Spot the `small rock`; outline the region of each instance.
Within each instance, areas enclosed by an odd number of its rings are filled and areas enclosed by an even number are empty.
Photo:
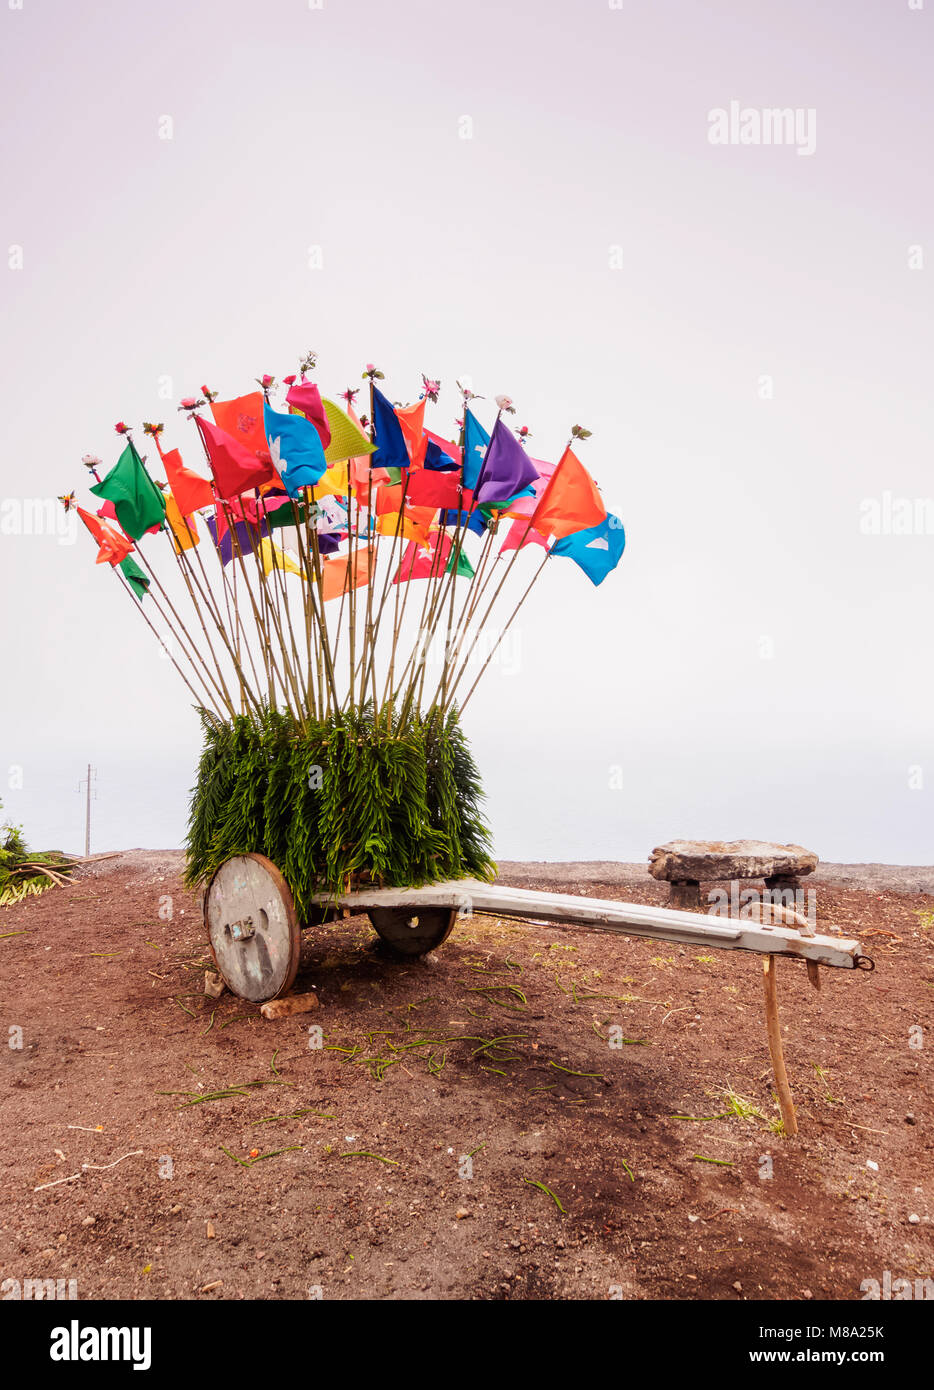
[[[742,1286],[741,1282],[737,1280],[732,1285],[733,1289],[738,1292],[742,1292]]]
[[[212,1223],[209,1220],[206,1224],[206,1237],[209,1239],[215,1238],[215,1229]]]
[[[872,1160],[867,1160],[866,1165],[867,1168],[875,1172],[879,1172],[879,1167],[878,1163]]]
[[[920,1224],[920,1217],[917,1213],[913,1213],[908,1216],[908,1220],[910,1224]]]
[[[457,1220],[461,1220],[471,1216],[471,1212],[465,1208],[461,1207],[456,1210],[455,1216]]]
[[[296,994],[264,1003],[261,1007],[260,1012],[265,1019],[274,1019],[309,1012],[319,1007],[318,997],[313,992],[300,995]]]
[[[205,995],[213,999],[218,999],[223,993],[226,987],[223,980],[218,974],[206,970],[204,978],[204,991]]]
[[[911,1125],[916,1125],[916,1118],[914,1114],[909,1112],[909,1113],[905,1115],[905,1123]]]
[[[81,1224],[84,1226],[91,1226],[95,1224],[96,1218],[92,1215],[88,1215],[83,1219]]]
[[[802,1290],[802,1298],[809,1300],[813,1298],[812,1290],[806,1288]]]

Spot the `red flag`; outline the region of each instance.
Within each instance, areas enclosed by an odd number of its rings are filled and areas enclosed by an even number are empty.
[[[286,398],[288,404],[303,414],[314,426],[325,449],[331,444],[331,431],[318,386],[303,379],[300,383],[292,383]]]
[[[213,490],[210,482],[183,465],[179,451],[174,449],[161,456],[171,491],[180,512],[186,516],[214,502]]]
[[[99,564],[107,562],[114,566],[120,563],[134,548],[133,542],[120,532],[78,506],[78,514],[100,547],[96,562]]]
[[[545,535],[563,538],[576,532],[599,525],[606,520],[607,512],[593,479],[569,448],[567,448],[531,518],[533,527]]]
[[[422,468],[409,473],[406,500],[414,505],[438,507],[455,509],[462,505],[462,493],[459,471],[436,471]]]
[[[275,473],[272,462],[263,462],[243,444],[226,432],[199,416],[194,417],[206,448],[219,495],[225,499],[231,499],[250,489],[258,488],[262,483],[271,481]]]
[[[249,451],[254,457],[260,457],[265,463],[270,457],[263,423],[264,415],[264,396],[258,391],[229,401],[211,401],[211,408],[216,425]]]
[[[451,548],[451,540],[442,533],[434,532],[431,537],[430,548],[426,550],[414,541],[410,541],[404,552],[392,584],[397,584],[414,579],[426,579],[437,577],[443,573]],[[439,547],[439,536],[442,542]]]

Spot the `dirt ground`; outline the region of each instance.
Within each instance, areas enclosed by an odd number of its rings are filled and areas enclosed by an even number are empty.
[[[786,1054],[802,1132],[792,1141],[778,1133],[762,1008],[761,957],[478,917],[460,924],[438,953],[416,962],[389,957],[362,917],[306,932],[297,990],[317,990],[320,1010],[271,1022],[227,992],[217,1003],[202,995],[207,954],[198,898],[181,888],[181,855],[134,851],[87,867],[73,885],[0,911],[0,1021],[2,1027],[0,1279],[75,1278],[78,1298],[579,1299],[860,1299],[863,1279],[934,1278],[934,1138],[930,1057],[934,1044],[934,890],[931,870],[823,865],[815,881],[819,930],[858,937],[877,965],[874,974],[823,969],[817,994],[796,962],[777,962]],[[638,865],[503,865],[503,882],[663,904],[667,895]],[[235,1087],[241,1094],[206,1100],[204,1094]]]

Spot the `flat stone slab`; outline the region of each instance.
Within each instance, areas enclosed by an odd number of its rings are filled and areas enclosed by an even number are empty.
[[[818,854],[794,844],[782,845],[754,840],[726,842],[675,840],[652,849],[648,871],[655,879],[675,883],[751,878],[798,877],[815,871],[819,861]]]

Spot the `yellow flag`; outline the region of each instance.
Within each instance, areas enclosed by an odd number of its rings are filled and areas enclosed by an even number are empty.
[[[354,424],[350,417],[328,398],[321,398],[331,431],[331,442],[325,450],[325,460],[329,464],[374,452],[375,447],[358,426]]]
[[[406,540],[413,540],[424,546],[429,544],[429,526],[416,523],[403,514],[401,520],[401,528],[399,525],[400,517],[398,513],[388,513],[376,519],[376,529],[379,534],[393,537],[398,535]]]
[[[327,467],[324,475],[314,486],[314,496],[317,498],[328,495],[341,496],[347,496],[349,487],[348,476],[348,459],[343,459]]]
[[[264,575],[268,575],[274,567],[287,572],[302,576],[302,570],[293,556],[276,545],[266,537],[260,543],[258,551]]]
[[[167,491],[162,494],[165,502],[166,512],[166,519],[172,531],[173,543],[176,553],[192,548],[199,542],[199,536],[196,528],[194,516],[184,518],[171,492]]]

